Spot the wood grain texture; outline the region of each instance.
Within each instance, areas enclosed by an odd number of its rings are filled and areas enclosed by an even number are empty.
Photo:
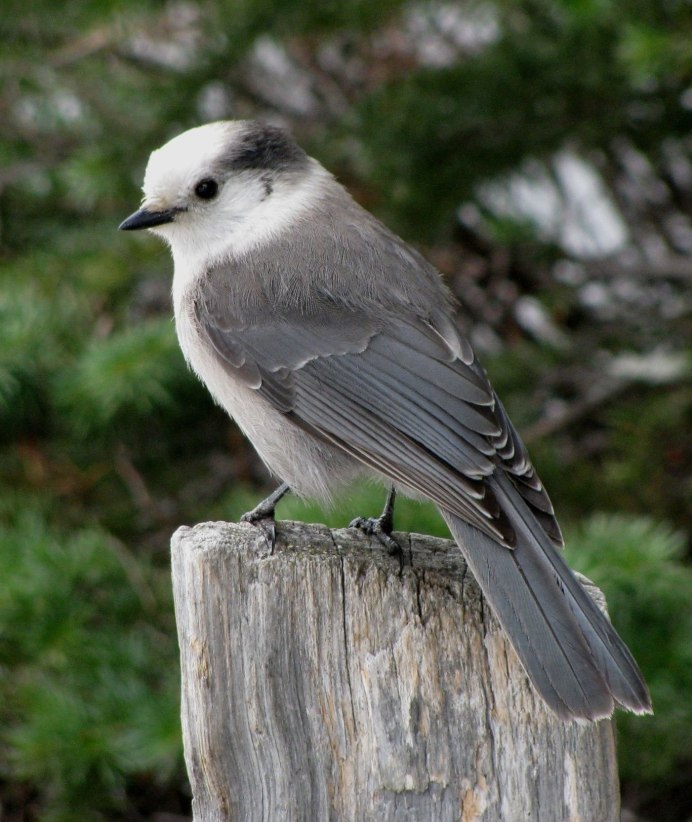
[[[397,533],[406,555],[404,568],[355,530],[280,522],[273,552],[258,529],[246,524],[208,523],[178,530],[172,540],[173,583],[182,668],[182,715],[186,762],[192,786],[194,818],[198,821],[416,820],[422,822],[547,820],[615,822],[619,817],[619,797],[613,729],[609,720],[593,724],[563,723],[552,716],[537,697],[452,541]]]

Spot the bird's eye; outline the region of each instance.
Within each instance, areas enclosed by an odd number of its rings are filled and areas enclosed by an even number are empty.
[[[214,179],[206,178],[196,184],[194,191],[197,196],[202,199],[207,200],[213,199],[218,194],[218,184]]]

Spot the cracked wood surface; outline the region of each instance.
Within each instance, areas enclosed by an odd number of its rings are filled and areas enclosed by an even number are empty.
[[[409,820],[424,822],[522,820],[615,822],[620,814],[613,727],[608,720],[595,724],[563,723],[552,716],[535,694],[452,541],[396,533],[405,554],[404,568],[354,529],[331,530],[323,526],[280,521],[273,552],[258,529],[246,524],[208,523],[178,530],[172,540],[173,584],[182,669],[182,715],[186,762],[193,792],[195,821],[302,822],[329,820]]]

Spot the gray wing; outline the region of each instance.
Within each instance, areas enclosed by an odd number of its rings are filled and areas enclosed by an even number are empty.
[[[235,377],[243,380],[299,426],[332,443],[388,478],[425,496],[503,544],[513,546],[515,539],[513,528],[487,479],[498,469],[506,472],[552,542],[563,544],[550,501],[533,468],[524,447],[466,341],[446,317],[426,318],[418,316],[381,320],[327,301],[311,315],[282,316],[244,327],[228,328],[201,299],[197,304],[197,317],[201,331]]]

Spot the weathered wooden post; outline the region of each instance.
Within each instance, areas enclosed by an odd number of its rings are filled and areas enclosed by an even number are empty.
[[[193,791],[195,822],[309,822],[327,820],[497,821],[604,822],[619,820],[619,794],[612,724],[563,723],[552,716],[535,694],[453,543],[435,538],[397,534],[407,556],[404,568],[353,529],[332,531],[323,526],[279,522],[276,547],[271,552],[261,532],[250,525],[209,523],[177,530],[172,543],[173,582],[182,667],[182,717],[186,760]]]

